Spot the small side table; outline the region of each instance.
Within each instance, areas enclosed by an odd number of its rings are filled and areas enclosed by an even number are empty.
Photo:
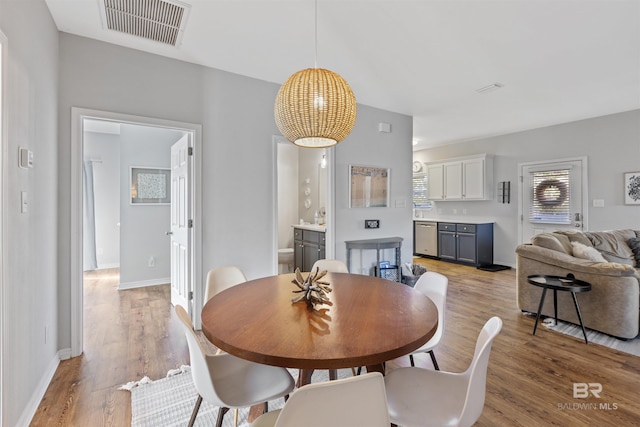
[[[347,253],[347,257],[346,262],[348,270],[351,272],[351,250],[355,249],[366,250],[376,250],[376,266],[378,273],[378,277],[381,277],[380,260],[380,256],[381,250],[388,249],[395,249],[395,258],[397,273],[397,281],[400,282],[401,254],[401,249],[403,238],[399,237],[391,237],[387,238],[379,238],[359,240],[345,241]]]
[[[528,283],[544,288],[543,290],[539,305],[533,332],[532,334],[535,335],[541,312],[545,298],[547,289],[552,289],[554,293],[554,310],[555,322],[557,326],[557,291],[567,291],[571,292],[573,300],[583,333],[586,345],[588,342],[580,310],[575,293],[578,292],[587,292],[591,290],[591,284],[577,279],[570,273],[566,277],[542,275],[534,275],[528,276]]]

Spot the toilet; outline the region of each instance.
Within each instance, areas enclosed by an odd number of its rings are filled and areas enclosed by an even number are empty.
[[[278,250],[278,273],[280,274],[289,273],[293,271],[294,256],[294,248],[283,248]]]

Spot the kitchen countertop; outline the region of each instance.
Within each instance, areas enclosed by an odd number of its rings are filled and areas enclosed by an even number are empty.
[[[326,232],[326,226],[324,225],[308,224],[304,223],[306,224],[295,224],[291,227],[321,232]]]
[[[495,220],[491,219],[472,218],[460,217],[454,218],[414,218],[413,220],[414,222],[418,221],[427,222],[451,223],[470,224],[474,224],[495,223]]]

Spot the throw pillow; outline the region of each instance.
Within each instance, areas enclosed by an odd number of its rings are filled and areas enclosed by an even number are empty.
[[[632,238],[628,240],[628,244],[632,251],[634,255],[636,264],[635,267],[640,267],[640,237],[635,237],[637,238]]]
[[[590,247],[578,242],[572,242],[573,254],[574,257],[590,260],[596,262],[608,262],[596,248]]]

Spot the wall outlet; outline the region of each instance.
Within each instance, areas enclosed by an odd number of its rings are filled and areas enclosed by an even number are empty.
[[[150,256],[148,262],[148,267],[153,268],[151,267],[155,267],[155,260],[154,256]]]

